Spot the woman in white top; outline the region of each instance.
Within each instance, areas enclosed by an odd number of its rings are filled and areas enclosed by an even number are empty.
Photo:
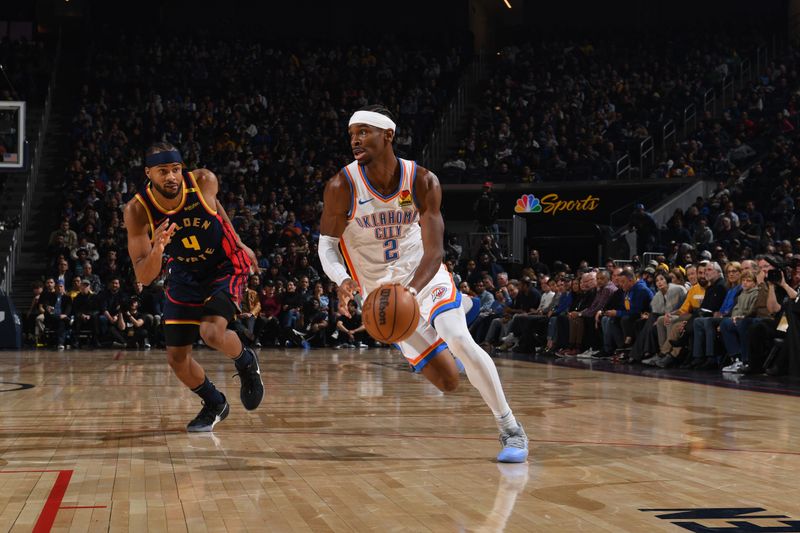
[[[683,285],[670,282],[669,274],[663,270],[658,270],[655,277],[656,291],[651,301],[649,313],[642,317],[647,319],[634,344],[631,351],[631,361],[640,361],[650,358],[658,353],[658,349],[662,342],[657,332],[656,323],[659,317],[678,308],[685,298],[687,291]]]

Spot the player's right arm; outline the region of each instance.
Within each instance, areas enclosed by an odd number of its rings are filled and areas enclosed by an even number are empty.
[[[131,200],[124,209],[124,222],[127,230],[128,250],[134,269],[137,281],[141,281],[144,285],[148,285],[160,275],[164,250],[178,226],[167,219],[156,229],[152,241],[148,233],[148,223],[147,214],[144,207],[136,200]]]
[[[347,306],[358,286],[351,278],[338,247],[339,241],[346,227],[348,211],[352,208],[351,203],[353,195],[346,178],[341,171],[326,183],[323,199],[323,211],[320,223],[320,240],[318,248],[319,257],[324,271],[329,278],[338,285],[339,313],[350,318]]]

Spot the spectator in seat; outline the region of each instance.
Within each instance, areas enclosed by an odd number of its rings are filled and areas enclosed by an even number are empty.
[[[263,345],[270,346],[274,346],[279,343],[280,335],[280,315],[282,308],[282,302],[280,297],[276,293],[274,282],[267,281],[262,290],[260,296],[261,311],[259,315],[263,322],[263,327],[260,341]]]
[[[705,216],[701,216],[698,220],[698,225],[693,235],[694,244],[698,248],[704,248],[714,241],[714,235],[712,231],[708,226],[708,221]]]
[[[352,300],[348,304],[348,310],[350,318],[343,315],[339,316],[336,323],[336,328],[338,332],[338,336],[339,344],[333,348],[356,347],[367,347],[366,340],[366,329],[362,322],[362,318],[358,310],[356,302]]]
[[[497,275],[504,270],[503,268],[492,260],[489,254],[484,253],[479,256],[479,260],[474,271],[470,275],[467,279],[471,287],[475,287],[477,282],[482,279],[483,275],[487,274],[491,277],[494,284],[497,285]]]
[[[605,358],[613,356],[615,347],[619,350],[631,349],[634,339],[634,321],[639,320],[642,313],[649,310],[653,294],[651,290],[647,287],[643,280],[638,279],[632,270],[624,267],[618,278],[619,287],[623,292],[623,304],[617,308],[604,311],[603,315],[603,349],[597,357]]]
[[[555,355],[557,350],[563,347],[567,340],[564,330],[559,331],[559,320],[563,320],[572,306],[574,301],[580,295],[580,282],[579,278],[571,279],[565,276],[560,279],[558,285],[560,294],[557,298],[557,302],[553,309],[549,314],[547,323],[546,344],[544,352],[549,355]]]
[[[99,294],[103,289],[103,284],[99,276],[93,272],[93,267],[91,262],[87,261],[83,264],[83,272],[82,279],[87,280],[90,282],[91,289],[94,294]]]
[[[692,243],[692,236],[689,231],[685,227],[683,218],[680,216],[673,216],[667,224],[667,228],[663,237],[663,242],[669,243],[673,241],[678,244],[683,243]]]
[[[123,274],[122,269],[117,256],[117,250],[113,249],[110,249],[106,251],[105,257],[101,261],[98,270],[99,270],[98,274],[102,280],[111,281],[114,278],[118,278]]]
[[[643,361],[643,363],[657,366],[660,361],[668,356],[673,346],[668,342],[683,335],[687,323],[695,310],[699,309],[705,295],[705,269],[706,263],[701,263],[696,266],[686,266],[687,280],[690,285],[686,297],[678,310],[666,314],[658,319],[656,325],[658,338],[660,344],[659,353],[653,358]],[[677,362],[676,357],[668,362],[674,366]]]
[[[460,286],[462,281],[459,273],[455,271],[455,261],[451,259],[447,259],[445,262],[445,266],[448,271],[453,277],[453,281],[456,286]]]
[[[458,240],[458,236],[452,235],[454,236],[450,236],[445,246],[445,254],[448,260],[452,260],[455,265],[460,261],[462,255],[463,249]]]
[[[646,321],[638,334],[629,358],[631,362],[647,360],[659,353],[659,345],[656,329],[656,323],[659,318],[678,309],[685,298],[688,289],[681,285],[669,282],[669,275],[665,270],[659,269],[655,275],[656,289],[650,305],[650,311],[642,316]]]
[[[116,277],[113,277],[109,280],[107,289],[98,294],[97,298],[98,304],[98,313],[96,317],[94,330],[95,346],[99,346],[110,334],[114,336],[113,342],[122,343],[121,336],[112,330],[112,326],[116,327],[119,321],[120,315],[124,308],[125,298],[121,290],[120,280]]]
[[[560,325],[566,328],[568,332],[568,343],[566,347],[558,351],[556,355],[565,356],[573,356],[583,351],[583,345],[585,329],[584,326],[584,315],[594,302],[597,292],[598,281],[596,272],[590,271],[583,274],[580,278],[580,292],[578,298],[573,297],[573,302],[564,319]]]
[[[303,322],[302,310],[306,299],[297,291],[297,287],[294,281],[291,280],[286,283],[286,290],[282,297],[282,309],[280,319],[281,335],[288,341],[296,345],[300,345],[298,338],[301,334],[297,331],[302,328]]]
[[[779,314],[786,307],[789,302],[795,302],[799,294],[796,287],[791,285],[788,281],[790,274],[782,263],[776,258],[768,256],[758,256],[759,274],[766,272],[763,276],[767,288],[765,297],[760,287],[759,296],[756,302],[755,318],[745,330],[741,337],[742,347],[742,365],[738,372],[744,374],[756,373],[761,369],[775,337]]]
[[[81,277],[83,276],[83,265],[88,259],[89,261],[87,248],[78,248],[77,250],[73,250],[71,254],[71,259],[72,257],[74,267],[73,271],[76,276]]]
[[[558,288],[558,282],[544,275],[540,280],[540,285],[542,293],[539,306],[529,314],[519,316],[510,330],[518,340],[511,347],[512,351],[519,353],[526,353],[535,352],[537,346],[543,345],[546,334],[545,330],[552,312],[558,302],[559,296],[554,289]],[[562,290],[564,285],[561,281]]]
[[[538,278],[542,275],[549,275],[550,271],[549,267],[545,263],[540,260],[540,254],[538,250],[532,248],[529,252],[528,257],[527,266],[531,268],[536,274]]]
[[[618,289],[617,285],[611,280],[611,273],[607,270],[599,270],[596,275],[595,292],[594,297],[590,305],[581,311],[579,317],[582,323],[579,325],[581,342],[587,349],[579,355],[584,356],[591,356],[596,354],[599,350],[594,347],[599,345],[598,332],[596,327],[598,314],[602,313],[611,298]]]
[[[43,332],[45,327],[54,330],[56,334],[56,346],[58,350],[65,350],[65,345],[66,333],[71,321],[71,301],[69,297],[66,293],[64,283],[60,280],[55,281],[55,290],[51,293],[46,293],[47,298],[42,300],[42,316],[43,324],[39,327]]]
[[[737,299],[742,290],[741,277],[745,272],[753,273],[753,269],[757,268],[754,261],[746,260],[741,263],[733,262],[726,265],[727,291],[723,302],[719,309],[710,316],[697,316],[693,322],[693,341],[692,358],[688,360],[688,364],[682,366],[693,369],[702,370],[717,370],[719,361],[715,358],[715,342],[717,338],[717,331],[723,319],[730,316]]]
[[[118,315],[117,328],[122,334],[123,339],[122,342],[129,348],[135,347],[147,350],[151,348],[148,337],[148,331],[146,327],[145,322],[139,310],[139,299],[134,297],[126,303],[124,308]],[[115,332],[114,337],[119,342]]]
[[[66,258],[60,258],[57,263],[57,267],[56,271],[52,275],[52,276],[56,282],[61,282],[65,286],[70,285],[72,280],[73,276],[69,269],[69,264]]]
[[[756,303],[760,293],[766,293],[766,287],[763,281],[758,285],[756,276],[751,273],[743,273],[741,277],[742,289],[735,305],[731,312],[731,316],[721,320],[720,331],[727,354],[733,360],[732,364],[723,368],[723,372],[730,373],[739,373],[745,364],[749,363],[746,353],[743,349],[745,333],[756,314]],[[760,277],[764,275],[759,272]]]
[[[503,287],[495,290],[490,276],[487,275],[476,283],[474,291],[468,287],[467,282],[461,282],[467,288],[465,293],[473,299],[474,304],[479,306],[478,315],[468,327],[477,343],[483,342],[494,319],[501,317],[506,309],[512,302],[512,297],[509,293],[509,284],[505,279]],[[516,284],[514,290],[519,289]],[[498,276],[502,276],[506,273],[502,273]]]
[[[512,303],[503,309],[502,317],[492,320],[484,342],[492,342],[513,344],[517,339],[509,332],[517,315],[524,315],[529,313],[538,307],[541,296],[537,291],[538,298],[534,299],[530,291],[530,280],[522,279],[516,286],[516,294],[512,294],[512,282],[509,282],[509,293],[512,297]]]
[[[73,300],[72,310],[74,318],[72,339],[73,338],[73,347],[77,348],[81,345],[80,337],[80,333],[87,330],[91,333],[94,329],[94,324],[97,312],[96,305],[95,296],[91,291],[90,281],[83,279],[80,284],[80,291]]]
[[[238,316],[237,324],[241,327],[234,327],[235,330],[243,335],[248,343],[257,347],[261,346],[260,338],[262,329],[265,321],[261,318],[260,287],[260,278],[257,274],[253,274],[248,279],[248,285],[243,299],[241,303],[241,312]]]
[[[314,267],[310,265],[308,255],[301,255],[298,259],[298,266],[294,274],[300,279],[305,278],[312,284],[317,283],[320,279],[319,274]]]
[[[58,236],[62,236],[64,240],[60,243],[68,249],[71,250],[77,246],[78,238],[76,232],[71,229],[69,220],[63,220],[60,225],[59,229],[52,232],[47,243],[51,246],[56,245]]]
[[[330,319],[328,310],[322,308],[318,299],[312,297],[307,302],[303,311],[305,339],[308,344],[314,347],[325,347],[327,342],[327,330],[330,323]]]
[[[75,297],[80,293],[80,288],[82,280],[80,276],[74,275],[71,279],[70,287],[67,291],[67,294],[70,298],[74,302]]]
[[[31,285],[32,297],[30,305],[23,318],[23,333],[26,341],[36,347],[36,330],[37,316],[41,313],[40,308],[40,300],[41,296],[44,291],[44,283],[36,279]]]
[[[282,258],[281,260],[281,265],[277,264],[274,259],[268,271],[263,276],[265,281],[272,282],[276,287],[279,281],[285,287],[288,281],[288,280],[282,272]],[[276,255],[275,258],[281,257],[280,255]]]

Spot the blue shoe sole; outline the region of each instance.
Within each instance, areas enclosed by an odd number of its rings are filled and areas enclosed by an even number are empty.
[[[497,456],[497,461],[504,463],[522,463],[526,461],[528,456],[528,450],[512,447],[507,447],[502,450]]]

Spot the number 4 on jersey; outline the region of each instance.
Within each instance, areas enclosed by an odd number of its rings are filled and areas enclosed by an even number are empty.
[[[185,248],[194,250],[199,251],[200,247],[197,237],[193,234],[192,236],[183,238],[181,241]]]

